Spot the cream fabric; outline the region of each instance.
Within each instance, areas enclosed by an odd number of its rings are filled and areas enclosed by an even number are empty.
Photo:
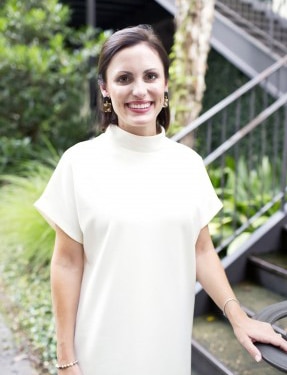
[[[84,375],[191,375],[191,340],[194,300],[195,270],[195,243],[201,229],[208,223],[221,207],[207,174],[201,158],[193,151],[166,138],[163,128],[161,134],[149,137],[135,136],[111,124],[105,133],[92,140],[77,144],[65,152],[43,194],[35,205],[52,226],[57,224],[73,239],[83,244],[85,252],[85,264],[77,319],[75,340],[78,359]]]

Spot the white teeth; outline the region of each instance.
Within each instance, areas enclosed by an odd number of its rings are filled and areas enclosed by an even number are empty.
[[[150,105],[150,103],[134,104],[131,103],[130,105],[129,103],[129,107],[133,109],[144,109],[149,107]]]

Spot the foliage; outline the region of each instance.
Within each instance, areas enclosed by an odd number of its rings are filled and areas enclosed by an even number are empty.
[[[238,69],[215,50],[211,49],[208,55],[207,68],[206,77],[205,75],[206,88],[203,99],[203,106],[202,113],[206,112],[207,110],[211,108],[229,95],[244,84],[250,79],[246,76]]]
[[[42,141],[43,136],[49,139],[57,149],[63,149],[80,140],[86,138],[89,131],[91,115],[87,101],[87,88],[88,80],[96,72],[89,67],[88,61],[91,56],[96,57],[102,43],[105,38],[105,34],[90,29],[75,31],[67,26],[70,18],[69,8],[56,0],[4,0],[0,8],[0,135],[2,141],[6,142],[7,138],[15,138],[18,143],[20,139],[35,145]],[[5,148],[13,145],[12,140]],[[14,157],[12,152],[10,160]]]
[[[211,233],[216,244],[222,240],[222,234],[225,239],[233,235],[234,231],[246,224],[252,219],[252,223],[230,244],[227,253],[230,254],[237,249],[240,244],[252,233],[267,221],[269,217],[279,209],[280,203],[275,204],[266,212],[257,218],[255,216],[261,208],[271,202],[276,189],[280,190],[280,184],[275,187],[275,176],[280,176],[280,173],[276,165],[271,165],[269,158],[266,155],[257,165],[252,168],[248,165],[246,158],[242,157],[237,162],[231,157],[226,158],[226,165],[223,171],[219,168],[210,168],[209,173],[212,183],[223,202],[224,207],[221,213],[216,218],[211,225]]]
[[[27,160],[33,156],[33,150],[31,147],[31,140],[27,137],[21,139],[11,138],[3,136],[4,137],[0,137],[0,174],[8,170],[12,167],[14,168],[14,173],[17,173],[17,169],[21,163],[23,159]]]
[[[179,0],[177,3],[176,26],[176,31],[174,37],[174,42],[170,56],[171,60],[170,73],[170,82],[169,87],[171,94],[171,113],[172,125],[169,131],[171,135],[182,127],[185,126],[197,117],[202,107],[202,101],[205,85],[206,62],[209,50],[209,41],[211,33],[214,10],[214,1],[203,2],[196,0]]]
[[[205,112],[211,108],[244,84],[248,81],[248,78],[239,70],[213,49],[211,49],[208,55],[207,65],[207,69],[205,77],[206,91],[205,89],[202,104],[202,109],[200,114]],[[172,64],[170,72],[170,77],[173,82],[175,73],[176,74],[176,78],[181,84],[185,82],[186,78],[184,73],[180,73],[179,71],[175,71]],[[185,112],[187,108],[183,108],[173,95],[172,106],[174,112],[185,110]],[[181,129],[181,124],[172,122],[169,134],[174,134]],[[184,91],[182,91],[176,95],[185,95]],[[173,60],[173,50],[170,56]],[[219,128],[222,123],[222,118],[220,121]],[[192,110],[190,105],[187,110]],[[216,140],[216,134],[212,139]],[[225,80],[227,76],[229,80]],[[203,143],[206,137],[204,137]],[[224,82],[224,85],[221,83]]]
[[[25,166],[24,176],[8,175],[1,178],[3,185],[0,191],[1,200],[0,201],[0,216],[1,220],[0,231],[0,235],[2,244],[10,248],[17,249],[22,260],[26,264],[28,273],[31,270],[35,271],[44,270],[49,263],[54,239],[53,231],[40,216],[32,205],[41,194],[52,172],[52,167],[38,162],[30,162]]]
[[[7,314],[10,325],[14,331],[19,342],[25,344],[25,349],[42,375],[56,375],[54,364],[56,356],[55,327],[52,314],[49,283],[47,279],[47,272],[42,273],[32,270],[28,273],[26,269],[26,265],[22,260],[20,251],[9,246],[9,253],[5,251],[5,247],[1,244],[0,249],[0,263],[1,283],[9,297],[9,301],[1,306],[1,311]]]
[[[56,356],[55,331],[52,316],[49,285],[49,266],[54,240],[54,232],[34,208],[33,204],[40,195],[45,187],[57,160],[54,154],[46,157],[45,162],[30,162],[25,164],[20,176],[11,175],[0,177],[3,184],[0,190],[0,236],[1,240],[0,253],[0,262],[1,280],[11,297],[15,311],[13,315],[13,329],[24,332],[28,338],[32,352],[36,354],[33,358],[38,358],[37,365],[41,366],[41,374],[55,374],[53,363]]]

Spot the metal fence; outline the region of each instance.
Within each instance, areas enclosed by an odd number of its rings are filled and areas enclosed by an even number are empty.
[[[221,13],[229,17],[235,23],[261,42],[272,51],[280,56],[284,56],[287,52],[287,0],[216,0],[216,9]]]
[[[276,211],[285,209],[287,186],[286,176],[287,170],[287,88],[281,77],[285,75],[287,67],[287,55],[205,113],[172,138],[176,141],[180,141],[188,134],[192,133],[194,138],[194,149],[203,157],[213,183],[219,196],[223,202],[224,208],[210,225],[211,232],[218,252],[222,252],[222,257],[235,245],[234,240],[247,235],[262,224],[271,215]]]

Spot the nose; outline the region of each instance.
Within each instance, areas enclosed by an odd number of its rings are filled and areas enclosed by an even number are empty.
[[[147,90],[146,83],[142,80],[135,80],[133,86],[132,92],[135,97],[140,98],[144,98],[147,92]]]

